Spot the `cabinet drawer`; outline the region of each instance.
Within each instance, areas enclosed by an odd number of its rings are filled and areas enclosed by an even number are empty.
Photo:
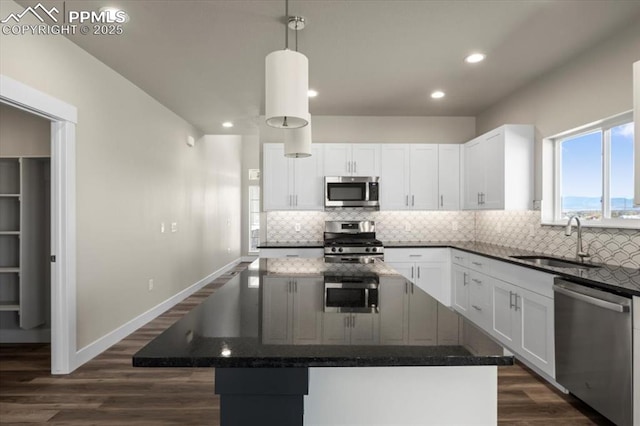
[[[324,256],[324,248],[262,248],[260,252],[259,256],[263,258],[320,258]]]
[[[468,267],[473,270],[487,274],[491,274],[492,270],[492,264],[493,264],[492,260],[485,257],[473,254],[469,254]]]
[[[411,262],[434,261],[448,261],[450,256],[449,248],[385,248],[384,260],[387,262]]]
[[[466,252],[458,250],[452,249],[451,252],[451,257],[452,263],[465,267],[468,267],[470,254]]]

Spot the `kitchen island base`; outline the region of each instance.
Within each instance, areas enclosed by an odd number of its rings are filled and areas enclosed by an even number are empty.
[[[216,392],[221,398],[221,425],[246,425],[265,424],[318,426],[323,425],[410,425],[427,424],[450,425],[486,425],[497,424],[497,366],[473,366],[379,367],[320,367],[300,368],[216,368]]]

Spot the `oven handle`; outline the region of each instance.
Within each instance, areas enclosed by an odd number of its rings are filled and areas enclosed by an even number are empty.
[[[554,292],[556,292],[577,300],[613,311],[622,313],[629,312],[630,308],[629,303],[617,303],[610,301],[601,299],[569,288],[565,285],[559,284],[555,284],[553,287]]]

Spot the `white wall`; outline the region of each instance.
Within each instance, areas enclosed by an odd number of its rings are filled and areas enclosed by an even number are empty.
[[[188,135],[200,139],[199,131],[111,69],[62,36],[0,36],[0,72],[77,107],[78,111],[76,167],[77,177],[77,349],[83,348],[240,256],[239,240],[241,143],[233,136],[208,137],[198,140],[194,149],[185,145]],[[0,16],[24,10],[14,2],[3,0],[0,4]],[[160,233],[160,222],[177,222],[178,232]],[[155,290],[148,292],[148,281],[154,278]]]
[[[312,116],[312,141],[318,143],[330,143],[334,142],[357,143],[463,143],[475,137],[475,117],[442,117],[364,116]],[[282,130],[273,128],[266,125],[261,116],[259,131],[261,143],[268,143],[283,142]]]
[[[49,157],[51,152],[51,121],[5,104],[0,104],[0,157],[31,156],[36,156]]]
[[[564,66],[551,72],[512,94],[507,98],[478,115],[477,120],[477,130],[479,135],[503,124],[534,124],[536,132],[536,186],[535,199],[541,199],[541,163],[542,139],[576,127],[632,109],[632,64],[640,58],[640,32],[637,21],[631,26],[623,29],[615,35],[581,54]]]

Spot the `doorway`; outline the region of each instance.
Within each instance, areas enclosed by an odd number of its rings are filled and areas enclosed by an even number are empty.
[[[75,180],[75,128],[77,121],[77,108],[5,75],[0,75],[0,103],[13,107],[44,118],[50,122],[50,211],[51,215],[50,226],[50,280],[51,284],[50,299],[51,374],[68,374],[77,367],[76,327],[76,284],[75,279],[76,261]]]

